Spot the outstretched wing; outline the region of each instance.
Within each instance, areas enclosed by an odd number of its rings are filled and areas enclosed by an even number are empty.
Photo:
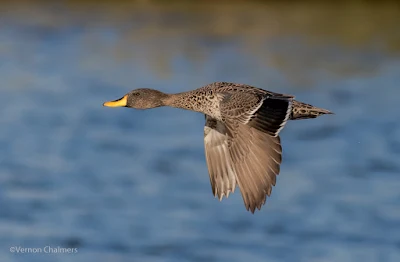
[[[279,133],[286,123],[292,110],[293,96],[274,96],[258,93],[234,92],[236,93],[223,93],[224,97],[220,103],[221,121],[206,116],[205,137],[205,147],[210,179],[214,194],[220,199],[232,192],[238,183],[247,210],[254,212],[256,208],[260,209],[266,200],[266,196],[270,195],[280,169],[282,149],[280,142]]]
[[[223,196],[228,197],[230,192],[234,192],[237,182],[236,177],[228,146],[228,139],[226,127],[223,123],[208,116],[206,116],[206,123],[204,129],[204,136],[205,152],[213,194],[221,200]]]
[[[254,213],[255,208],[261,209],[266,200],[266,196],[270,196],[273,187],[276,183],[276,177],[279,173],[280,169],[282,149],[280,144],[280,140],[279,136],[272,136],[268,133],[264,133],[247,125],[230,123],[226,125],[231,132],[232,136],[228,141],[228,146],[231,158],[237,178],[237,182],[239,186],[244,202],[246,209]]]
[[[213,194],[221,200],[223,196],[228,197],[230,192],[234,192],[237,183],[238,184],[247,210],[254,212],[257,207],[259,210],[266,200],[266,196],[271,194],[272,188],[276,182],[276,176],[279,172],[279,166],[281,162],[281,149],[279,137],[274,137],[266,133],[261,132],[253,127],[236,122],[236,124],[231,123],[225,124],[206,115],[205,135],[204,139],[205,145],[205,152]]]

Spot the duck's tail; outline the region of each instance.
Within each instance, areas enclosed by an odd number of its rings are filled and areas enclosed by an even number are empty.
[[[289,119],[292,120],[298,120],[302,119],[315,118],[321,115],[326,114],[333,114],[333,113],[325,109],[320,108],[312,106],[312,105],[293,100],[292,107],[292,111]]]

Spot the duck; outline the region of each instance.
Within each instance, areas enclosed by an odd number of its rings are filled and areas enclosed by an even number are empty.
[[[246,209],[253,214],[256,209],[260,210],[272,192],[272,187],[276,185],[276,178],[279,173],[282,160],[282,148],[279,134],[289,120],[311,119],[326,114],[333,114],[331,111],[313,106],[296,100],[294,96],[272,92],[249,85],[226,82],[215,82],[194,90],[175,94],[169,94],[153,89],[143,88],[132,90],[119,99],[103,103],[107,107],[124,107],[138,109],[148,109],[166,106],[198,112],[205,115],[204,138],[205,155],[212,192],[221,202],[224,197],[228,198],[230,193],[234,193],[236,187],[239,187]]]

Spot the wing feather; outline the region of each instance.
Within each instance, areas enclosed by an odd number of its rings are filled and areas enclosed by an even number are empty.
[[[237,135],[231,139],[231,145],[230,149],[231,155],[235,168],[239,187],[242,193],[246,208],[253,213],[257,207],[259,210],[266,200],[266,196],[271,194],[272,190],[272,186],[276,184],[276,177],[279,173],[279,166],[281,162],[281,147],[279,141],[279,136],[275,137],[246,125],[239,124],[232,133]],[[245,152],[245,154],[235,152]]]
[[[215,196],[222,200],[223,196],[228,197],[230,192],[234,192],[237,183],[238,184],[243,198],[246,209],[254,213],[255,209],[260,209],[266,200],[266,196],[270,196],[273,187],[276,183],[276,177],[279,173],[279,168],[281,161],[281,155],[282,151],[279,136],[273,136],[268,133],[264,133],[253,127],[236,122],[222,122],[207,116],[205,130],[205,151],[212,189]]]
[[[205,152],[213,194],[221,200],[223,196],[228,197],[230,192],[234,192],[237,183],[236,176],[231,159],[228,146],[228,139],[225,126],[221,123],[213,119],[208,117],[206,121],[204,143],[205,141]]]

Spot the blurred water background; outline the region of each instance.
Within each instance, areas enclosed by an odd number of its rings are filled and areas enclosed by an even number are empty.
[[[330,3],[319,1],[83,1],[0,1],[0,261],[280,261],[400,261],[400,125],[399,121],[400,71],[400,6],[398,2],[358,1],[337,1]],[[224,81],[245,83],[276,92],[294,94],[298,100],[335,111],[336,115],[310,120],[289,122],[281,134],[284,152],[280,176],[271,196],[262,210],[253,215],[245,210],[239,191],[221,203],[212,196],[203,150],[203,133],[204,117],[200,114],[168,108],[143,111],[103,108],[102,102],[120,97],[131,89],[142,87],[153,88],[170,93],[194,89],[215,81]],[[13,246],[31,248],[56,247],[77,248],[77,254],[12,253],[8,250]]]

